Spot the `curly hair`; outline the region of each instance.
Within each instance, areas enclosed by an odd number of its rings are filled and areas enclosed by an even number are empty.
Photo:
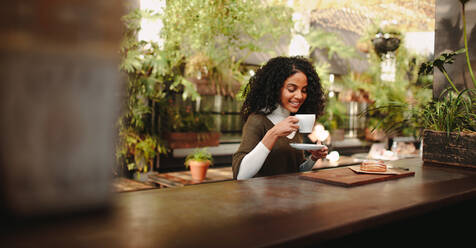
[[[280,56],[271,59],[263,66],[257,70],[256,74],[250,78],[249,82],[244,89],[245,100],[241,109],[241,115],[244,122],[248,119],[249,115],[253,113],[259,113],[267,115],[276,109],[281,97],[281,89],[284,85],[284,81],[289,77],[298,72],[302,72],[306,75],[308,84],[307,87],[307,97],[297,113],[312,113],[319,117],[323,112],[325,105],[325,96],[318,75],[313,66],[308,60],[300,56],[286,57]]]

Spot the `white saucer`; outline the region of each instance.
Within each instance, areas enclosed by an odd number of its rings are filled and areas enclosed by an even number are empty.
[[[294,143],[290,143],[290,146],[296,149],[301,150],[319,150],[325,147],[325,145],[313,144],[306,144]]]

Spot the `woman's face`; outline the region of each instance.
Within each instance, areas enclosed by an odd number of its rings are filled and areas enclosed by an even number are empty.
[[[299,71],[286,79],[282,88],[281,89],[281,104],[284,108],[292,113],[297,112],[302,104],[303,104],[307,97],[307,84],[308,86],[307,78],[305,74]]]

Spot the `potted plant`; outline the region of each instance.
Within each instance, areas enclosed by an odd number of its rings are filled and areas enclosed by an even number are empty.
[[[197,148],[185,158],[185,163],[186,167],[190,167],[193,182],[194,181],[201,182],[206,176],[207,170],[210,165],[213,165],[213,159],[211,153],[210,153],[205,149],[207,148]]]
[[[455,85],[446,71],[444,65],[453,63],[455,56],[464,52],[466,56],[466,62],[470,76],[475,88],[476,88],[476,80],[474,76],[470,62],[468,47],[466,30],[465,7],[466,0],[460,0],[462,7],[463,31],[465,48],[457,51],[443,51],[437,58],[422,65],[420,73],[431,73],[435,66],[444,74],[451,87],[445,90],[438,99],[432,101],[423,111],[421,115],[424,121],[425,130],[423,136],[423,161],[428,162],[457,166],[476,168],[476,91],[473,89],[467,89],[459,90]]]
[[[423,65],[422,70],[430,70],[434,65],[441,70],[446,76],[452,87],[445,90],[438,99],[434,100],[424,108],[421,116],[424,122],[423,145],[423,160],[427,162],[459,166],[476,168],[476,91],[468,89],[458,90],[444,69],[444,64],[453,63],[453,57],[463,51],[454,52],[448,51],[443,52],[438,58]],[[476,80],[474,82],[476,87]]]
[[[438,163],[459,166],[476,168],[476,99],[468,93],[470,90],[465,90],[456,95],[454,92],[448,92],[446,96],[442,96],[438,100],[431,103],[425,110],[423,114],[426,126],[423,136],[423,160],[427,162]]]

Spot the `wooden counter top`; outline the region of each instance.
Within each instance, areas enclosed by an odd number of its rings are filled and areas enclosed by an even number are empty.
[[[423,165],[418,158],[398,161],[393,164],[415,171],[416,176],[348,188],[300,179],[301,173],[239,181],[230,181],[177,188],[150,190],[117,194],[113,208],[104,215],[70,219],[58,222],[48,222],[1,233],[0,240],[9,247],[87,247],[255,247],[286,245],[296,247],[318,243],[410,217],[424,214],[432,210],[459,203],[476,199],[476,175],[474,171]]]

